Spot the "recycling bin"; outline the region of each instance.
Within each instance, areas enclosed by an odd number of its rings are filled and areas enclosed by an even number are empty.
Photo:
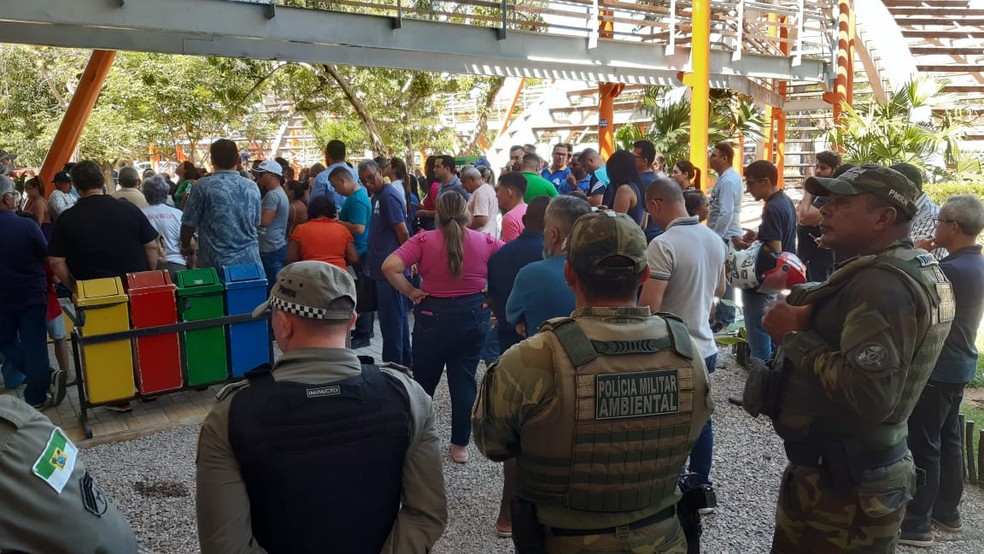
[[[253,321],[229,325],[228,340],[230,370],[233,377],[239,377],[262,364],[271,362],[269,328],[267,320]],[[266,300],[266,284],[265,273],[261,264],[242,264],[223,267],[222,279],[225,289],[226,314],[231,316],[251,313],[257,306]]]
[[[99,404],[128,399],[134,396],[135,389],[131,341],[126,339],[82,346],[83,373],[86,396],[90,404]],[[119,277],[77,281],[77,293],[73,297],[77,312],[84,311],[81,333],[83,337],[91,337],[129,330],[128,298]]]
[[[188,386],[200,386],[222,381],[228,379],[228,365],[226,353],[226,339],[224,326],[216,326],[184,332],[184,358]],[[182,271],[177,274],[178,282],[178,311],[182,322],[189,322],[220,318],[224,316],[223,287],[214,268],[203,268]]]
[[[175,294],[177,287],[172,283],[168,271],[150,271],[127,274],[131,321],[134,329],[139,329],[174,324],[178,322]],[[182,388],[180,349],[178,334],[175,332],[136,338],[135,342],[138,382],[139,391],[143,394],[151,394]]]

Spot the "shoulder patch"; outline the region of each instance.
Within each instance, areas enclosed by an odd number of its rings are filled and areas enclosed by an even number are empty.
[[[243,379],[243,380],[233,383],[228,384],[221,389],[216,393],[215,397],[217,401],[221,401],[233,394],[235,392],[244,387],[249,385],[248,379]]]
[[[39,478],[44,481],[59,494],[63,491],[74,469],[79,449],[71,442],[60,428],[55,427],[52,431],[48,441],[32,468],[32,472]]]
[[[883,345],[873,342],[867,342],[856,348],[855,356],[855,361],[861,368],[871,371],[878,371],[884,368],[886,362],[889,357],[886,349]]]
[[[102,517],[108,509],[108,500],[100,490],[95,486],[94,482],[89,473],[85,471],[79,481],[80,491],[82,498],[84,508],[89,512],[97,517]]]

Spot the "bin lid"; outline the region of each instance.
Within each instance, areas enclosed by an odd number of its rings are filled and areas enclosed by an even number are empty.
[[[127,290],[132,293],[136,289],[152,288],[172,285],[169,273],[164,270],[150,271],[135,273],[127,273]]]
[[[121,279],[117,277],[76,281],[77,292],[74,296],[75,304],[80,307],[84,307],[123,303],[128,301],[128,297],[124,290]]]
[[[247,281],[265,280],[265,273],[261,264],[240,264],[224,266],[222,274],[222,281],[228,284],[236,282]]]
[[[178,296],[186,296],[213,293],[223,291],[223,287],[219,280],[215,268],[207,268],[191,269],[182,271],[177,274],[178,280]]]

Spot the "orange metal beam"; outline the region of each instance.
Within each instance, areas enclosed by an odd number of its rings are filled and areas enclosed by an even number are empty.
[[[853,84],[849,84],[853,79],[853,73],[852,69],[854,53],[851,21],[852,17],[851,0],[838,0],[838,38],[837,71],[834,88],[832,92],[824,95],[824,100],[833,105],[833,113],[834,123],[839,125],[842,111],[842,104],[849,101],[849,88],[853,93]]]
[[[692,69],[691,82],[691,101],[692,109],[690,119],[690,160],[695,166],[706,167],[708,154],[709,103],[710,51],[710,0],[692,0],[692,32],[691,65]]]
[[[775,121],[776,129],[776,140],[775,151],[776,159],[775,164],[777,168],[779,180],[778,186],[781,190],[784,186],[785,139],[786,141],[786,112],[781,108],[774,108],[773,117]],[[788,57],[790,50],[788,25],[784,25],[788,22],[788,17],[784,15],[781,19],[783,24],[779,31],[780,43],[780,48],[783,54]],[[784,100],[787,94],[788,84],[787,80],[782,80],[778,83],[777,92]]]
[[[614,99],[618,97],[624,88],[624,84],[618,83],[599,83],[599,121],[598,125],[599,147],[599,151],[602,157],[607,160],[615,150],[614,133]]]
[[[504,118],[503,124],[499,132],[499,136],[503,135],[510,125],[511,119],[519,100],[520,100],[522,91],[525,85],[525,77],[522,77],[518,85],[516,93]]]
[[[53,190],[53,177],[70,159],[73,152],[77,146],[84,127],[94,107],[116,55],[116,51],[94,50],[91,55],[80,81],[42,165],[39,175],[45,186],[45,195],[48,196]]]

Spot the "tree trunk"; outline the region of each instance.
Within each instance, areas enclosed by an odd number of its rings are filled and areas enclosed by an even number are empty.
[[[484,104],[479,114],[475,130],[467,145],[459,152],[459,156],[464,156],[474,151],[479,141],[486,131],[488,122],[488,117],[498,95],[504,84],[505,77],[492,77],[490,83],[490,87],[486,95]]]
[[[376,156],[388,156],[388,150],[381,137],[373,118],[361,100],[357,97],[350,84],[345,77],[338,72],[335,66],[327,64],[320,65],[326,73],[331,76],[341,89],[356,112],[368,132],[373,152]]]

